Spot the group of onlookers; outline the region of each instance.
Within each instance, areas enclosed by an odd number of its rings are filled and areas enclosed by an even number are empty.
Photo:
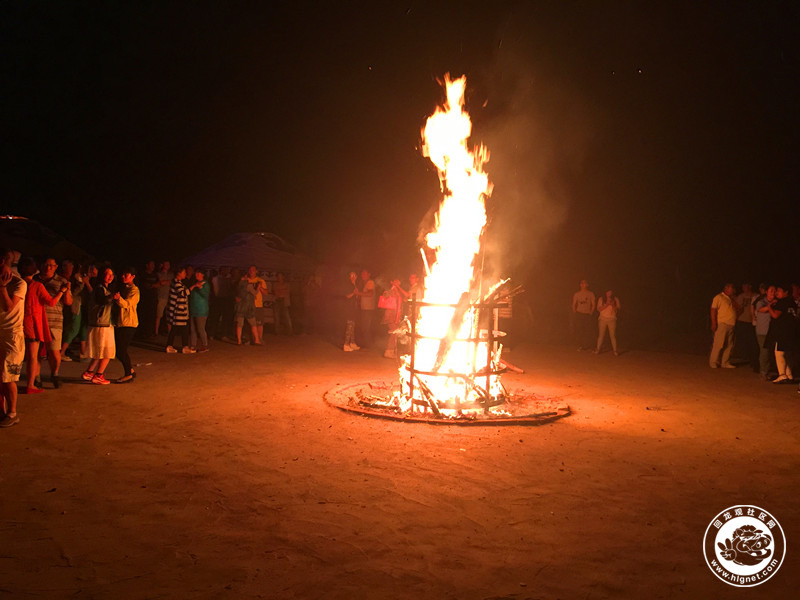
[[[208,272],[188,266],[173,271],[168,261],[162,262],[156,270],[155,261],[148,261],[144,271],[137,279],[142,290],[142,303],[141,312],[144,330],[149,337],[158,336],[166,327],[167,333],[166,352],[171,353],[184,353],[205,352],[209,349],[208,341],[211,337],[242,344],[244,337],[249,337],[250,344],[263,345],[264,324],[270,321],[274,323],[276,333],[291,335],[295,333],[290,312],[292,292],[289,283],[282,273],[277,273],[275,280],[268,283],[259,273],[256,265],[251,265],[244,273],[238,268],[223,267]],[[304,290],[307,302],[314,301],[319,294],[315,278],[310,277]],[[312,326],[310,318],[304,328],[310,330]],[[181,343],[179,351],[175,343],[178,337]]]
[[[404,300],[413,297],[421,300],[423,295],[423,286],[417,274],[413,273],[409,276],[408,289],[404,288],[398,278],[391,279],[387,288],[380,296],[370,271],[364,268],[359,275],[350,271],[344,296],[346,300],[345,313],[345,332],[342,350],[348,352],[371,347],[374,343],[374,330],[376,326],[376,315],[379,310],[383,311],[381,324],[387,326],[388,338],[384,354],[385,358],[397,358],[397,330],[402,319],[406,316]]]
[[[800,284],[761,284],[757,293],[751,284],[744,283],[737,295],[735,285],[728,283],[712,300],[710,312],[711,326],[714,337],[709,363],[711,368],[736,368],[735,362],[748,364],[765,378],[775,383],[791,383],[800,370]]]
[[[619,355],[616,333],[617,329],[617,320],[621,306],[620,300],[611,289],[607,289],[598,299],[590,289],[586,279],[579,282],[580,289],[573,294],[571,306],[572,328],[579,351],[591,351],[597,355],[603,351],[606,334],[608,334],[612,350],[615,356]]]

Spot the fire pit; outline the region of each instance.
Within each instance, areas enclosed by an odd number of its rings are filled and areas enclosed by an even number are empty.
[[[493,188],[483,167],[489,160],[488,150],[480,144],[473,152],[468,145],[472,125],[464,106],[466,77],[453,80],[445,76],[446,101],[428,119],[422,132],[423,152],[436,166],[443,198],[436,214],[436,228],[425,237],[427,248],[420,249],[426,276],[422,298],[412,297],[406,304],[406,317],[399,329],[391,333],[409,345],[409,353],[400,357],[399,383],[355,385],[326,395],[326,401],[336,407],[374,416],[447,423],[543,422],[571,414],[568,407],[558,406],[559,402],[524,393],[509,394],[499,378],[507,366],[501,358],[504,334],[498,327],[498,312],[522,288],[510,286],[508,279],[485,276],[482,243],[487,221],[485,203]]]
[[[570,415],[572,410],[558,398],[540,396],[524,390],[515,390],[504,397],[502,404],[494,405],[502,409],[448,414],[450,410],[443,407],[437,415],[430,411],[407,410],[403,411],[398,405],[399,387],[397,383],[387,382],[367,382],[339,386],[325,393],[324,400],[327,404],[340,410],[364,416],[387,419],[411,423],[424,423],[442,425],[537,425],[549,423]]]

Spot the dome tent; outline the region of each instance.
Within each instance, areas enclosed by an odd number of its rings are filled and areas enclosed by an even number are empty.
[[[181,261],[181,264],[188,265],[203,269],[218,269],[223,266],[234,267],[244,270],[254,264],[259,272],[270,277],[279,272],[283,273],[292,280],[313,273],[314,265],[310,260],[278,236],[270,233],[257,232],[255,233],[239,233],[233,234],[222,240]]]
[[[60,262],[65,259],[69,259],[78,264],[86,264],[95,260],[90,254],[73,243],[34,220],[18,216],[0,215],[0,247],[5,247],[19,252],[23,255],[38,258],[51,257]]]

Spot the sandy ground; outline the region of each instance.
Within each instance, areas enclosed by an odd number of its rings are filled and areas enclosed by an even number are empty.
[[[800,399],[794,386],[769,385],[747,370],[709,370],[702,356],[640,352],[595,356],[557,347],[522,347],[507,357],[528,372],[504,378],[508,385],[565,398],[576,414],[555,424],[536,427],[461,428],[396,423],[351,415],[326,406],[322,393],[338,384],[394,377],[394,365],[374,352],[344,353],[316,337],[271,338],[263,348],[216,344],[208,354],[187,356],[132,349],[140,377],[131,385],[94,386],[73,380],[62,389],[20,400],[21,424],[0,432],[0,596],[27,598],[430,598],[434,599],[793,598],[800,584],[800,503]],[[778,517],[787,537],[788,556],[777,576],[746,592],[719,581],[703,562],[702,537],[713,515],[736,503],[760,505]],[[64,365],[63,375],[77,378],[82,365]],[[108,375],[120,376],[121,366],[114,362]]]

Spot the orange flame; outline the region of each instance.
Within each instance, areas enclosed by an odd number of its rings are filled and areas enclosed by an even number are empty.
[[[470,118],[464,107],[466,76],[452,81],[447,74],[445,78],[446,102],[429,117],[423,130],[423,154],[437,167],[443,198],[436,216],[435,230],[427,235],[426,244],[433,251],[435,259],[425,280],[423,302],[450,306],[422,306],[416,326],[415,371],[474,374],[487,364],[487,343],[467,342],[478,337],[477,310],[458,311],[453,306],[467,299],[475,302],[479,282],[475,281],[475,263],[481,250],[481,238],[486,224],[485,199],[491,194],[492,184],[483,168],[489,158],[488,150],[481,144],[472,152],[468,143],[472,127]],[[419,380],[432,391],[435,398],[454,399],[467,402],[475,398],[465,378],[418,375]],[[409,397],[411,387],[415,387],[413,397],[420,398],[419,386],[410,382],[409,359],[404,357],[401,373],[402,394]],[[446,344],[444,356],[441,340],[449,335],[450,344]]]

